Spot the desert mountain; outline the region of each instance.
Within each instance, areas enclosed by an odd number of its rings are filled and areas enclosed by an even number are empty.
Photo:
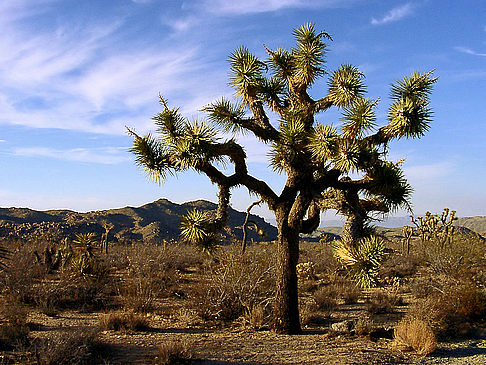
[[[207,201],[201,200],[179,204],[173,203],[166,199],[162,199],[139,207],[128,207],[83,213],[67,210],[58,210],[38,211],[26,208],[0,208],[0,237],[16,239],[29,239],[46,238],[58,239],[72,236],[76,233],[82,233],[93,232],[99,234],[105,233],[104,225],[109,224],[114,225],[108,238],[112,242],[123,242],[139,241],[149,243],[157,243],[163,240],[178,239],[180,231],[179,227],[181,216],[194,208],[205,211],[215,210],[217,205]],[[229,216],[228,229],[223,232],[223,239],[229,241],[232,236],[241,239],[242,235],[241,227],[247,214],[229,208]],[[266,232],[267,236],[262,238],[253,230],[249,230],[249,239],[259,240],[275,240],[277,232],[276,228],[266,222],[260,217],[251,214],[250,219]]]

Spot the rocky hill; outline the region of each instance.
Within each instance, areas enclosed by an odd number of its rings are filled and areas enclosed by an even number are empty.
[[[83,213],[67,210],[60,210],[38,211],[25,208],[0,208],[0,237],[18,240],[47,239],[60,239],[64,237],[71,237],[76,233],[82,233],[93,232],[99,234],[105,233],[104,224],[114,225],[108,238],[112,242],[125,243],[135,241],[150,243],[157,243],[163,240],[178,239],[180,231],[179,227],[181,216],[190,210],[195,209],[206,211],[217,209],[216,204],[202,200],[178,204],[171,202],[166,199],[162,199],[139,207],[131,207]],[[232,236],[241,239],[242,235],[241,225],[243,224],[246,213],[229,208],[229,216],[228,229],[223,232],[223,240],[229,241]],[[259,240],[275,240],[277,232],[276,228],[266,222],[260,217],[251,214],[251,218],[267,233],[267,237],[262,238],[253,231],[249,231],[249,239]]]

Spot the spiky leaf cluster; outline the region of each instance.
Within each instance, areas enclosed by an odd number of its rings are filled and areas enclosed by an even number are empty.
[[[251,54],[245,46],[243,46],[238,49],[230,56],[229,61],[231,67],[230,80],[230,84],[236,88],[236,94],[241,97],[247,102],[249,102],[251,97],[255,97],[260,91],[264,79],[262,75],[266,67],[264,63],[258,59],[255,55]]]
[[[366,177],[370,179],[370,184],[366,192],[368,196],[378,196],[381,201],[392,211],[402,207],[410,210],[409,201],[413,190],[407,181],[402,170],[398,165],[391,162],[382,162],[373,165]]]
[[[413,73],[410,77],[406,77],[402,80],[392,85],[391,96],[393,102],[390,107],[388,113],[388,117],[389,123],[384,131],[390,138],[409,137],[422,137],[429,128],[429,124],[432,116],[429,99],[433,84],[438,80],[432,77],[432,71],[424,74],[418,73]]]
[[[159,183],[163,182],[168,174],[174,174],[179,171],[196,168],[202,164],[216,161],[224,163],[224,159],[218,153],[219,138],[217,137],[218,131],[211,125],[195,120],[191,122],[182,117],[178,109],[169,109],[165,100],[161,98],[161,102],[165,109],[154,118],[160,138],[156,138],[151,134],[141,137],[128,128],[128,133],[135,137],[130,151],[136,155],[136,163],[143,167],[149,177]]]
[[[376,116],[374,111],[377,101],[366,98],[359,98],[348,107],[344,109],[342,118],[341,119],[344,123],[342,130],[343,137],[351,139],[356,138],[360,138],[368,132],[372,131],[375,127]]]
[[[347,64],[343,64],[340,68],[332,73],[328,83],[329,85],[329,97],[333,104],[339,107],[346,107],[351,106],[354,101],[365,93],[366,89],[364,82],[364,75],[354,66]]]
[[[323,68],[324,61],[325,43],[320,39],[324,37],[330,39],[330,37],[326,32],[317,33],[313,24],[308,23],[293,31],[293,33],[297,43],[297,47],[292,50],[292,64],[295,71],[294,75],[304,86],[308,86],[314,83],[316,79],[324,74],[325,72]]]
[[[195,209],[182,216],[180,227],[181,231],[181,237],[186,241],[194,244],[204,252],[211,252],[214,248],[217,242],[216,233],[210,229],[212,221],[210,214]]]
[[[304,123],[298,115],[295,115],[287,120],[281,122],[280,136],[280,140],[273,144],[272,149],[269,154],[270,159],[270,163],[274,170],[280,172],[287,170],[292,166],[294,166],[300,162],[305,156],[306,147],[308,143],[308,138],[309,134],[307,131]]]
[[[369,288],[375,286],[377,282],[380,266],[385,256],[385,247],[382,239],[375,236],[371,236],[360,240],[355,246],[350,247],[339,241],[334,241],[333,246],[333,253],[338,260],[347,268],[348,274],[361,288]]]
[[[309,139],[307,147],[311,154],[313,159],[320,164],[326,164],[336,153],[338,149],[339,138],[336,129],[331,125],[324,125],[318,124],[315,128]]]
[[[234,134],[238,133],[245,132],[245,130],[238,122],[245,117],[245,111],[243,105],[234,103],[223,97],[221,99],[214,102],[202,109],[208,113],[208,117],[210,121],[217,124],[221,126],[225,132],[229,132]]]

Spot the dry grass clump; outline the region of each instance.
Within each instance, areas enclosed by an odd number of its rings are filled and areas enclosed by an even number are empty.
[[[472,334],[473,330],[473,324],[484,319],[486,314],[486,295],[483,289],[477,287],[473,284],[469,282],[449,281],[445,282],[426,298],[422,299],[410,307],[407,314],[412,317],[424,319],[429,323],[439,337],[449,336],[454,337],[468,336]]]
[[[22,347],[28,344],[29,340],[28,336],[30,331],[26,321],[27,315],[27,311],[23,305],[14,299],[8,297],[0,301],[0,349],[6,349],[16,347]]]
[[[123,307],[136,312],[149,312],[154,309],[157,299],[170,296],[177,287],[179,278],[173,258],[169,251],[160,246],[140,246],[136,249],[129,252],[127,272],[119,291]]]
[[[406,350],[412,350],[421,356],[425,356],[435,351],[437,347],[437,342],[436,337],[432,328],[426,321],[410,317],[405,317],[399,322],[394,331],[394,341],[397,346]]]
[[[314,293],[313,298],[315,303],[318,310],[328,315],[334,311],[338,307],[338,303],[339,293],[338,288],[334,285],[330,285],[322,286]]]
[[[243,315],[244,324],[255,330],[259,330],[268,329],[270,324],[272,315],[270,305],[265,305],[261,303],[260,304],[256,304],[249,308]]]
[[[359,318],[356,322],[354,328],[355,334],[359,336],[365,336],[369,335],[372,331],[374,327],[374,323],[371,319],[367,318]]]
[[[329,316],[319,311],[314,301],[301,305],[299,310],[300,316],[300,321],[302,326],[315,326],[322,325],[328,323]]]
[[[301,242],[300,247],[300,262],[313,262],[313,274],[317,276],[334,273],[339,267],[339,264],[332,254],[332,250],[330,245],[323,244],[318,242]]]
[[[178,341],[169,341],[159,346],[158,349],[157,356],[153,360],[153,364],[159,365],[188,364],[190,363],[194,356],[189,347],[186,343]]]
[[[61,309],[73,308],[86,310],[99,308],[106,305],[110,292],[113,291],[112,279],[109,268],[102,258],[94,257],[89,259],[89,271],[79,271],[75,265],[64,265],[54,268],[45,253],[52,249],[53,245],[35,243],[20,245],[10,257],[10,264],[6,271],[0,274],[1,279],[4,284],[5,294],[17,300],[22,303],[35,306],[46,314],[54,314]],[[43,259],[39,260],[39,252],[44,252]]]
[[[123,331],[121,332],[132,331],[141,331],[149,329],[149,323],[146,317],[132,312],[115,311],[101,316],[100,321],[101,326],[104,330]]]
[[[103,358],[105,349],[97,337],[99,333],[99,329],[95,327],[79,327],[81,328],[67,330],[55,337],[37,344],[36,353],[37,363],[43,365],[86,365],[99,362]]]
[[[395,313],[395,306],[402,304],[402,299],[400,295],[395,292],[380,289],[372,292],[365,302],[365,307],[368,313],[373,315],[380,314]]]

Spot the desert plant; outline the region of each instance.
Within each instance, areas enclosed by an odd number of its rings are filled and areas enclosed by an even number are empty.
[[[395,344],[403,348],[415,351],[417,354],[425,356],[435,351],[437,347],[437,341],[433,330],[427,322],[416,318],[410,318],[406,317],[401,320],[395,328],[394,333]]]
[[[274,271],[275,267],[269,249],[263,248],[250,247],[243,256],[232,247],[228,247],[225,251],[219,251],[216,257],[217,263],[208,266],[204,274],[204,284],[198,287],[195,294],[197,298],[196,309],[201,316],[206,319],[229,321],[236,319],[244,314],[249,315],[254,308],[260,306],[266,307],[270,305],[273,292]]]
[[[83,328],[78,328],[65,331],[56,337],[50,338],[38,345],[36,350],[37,362],[42,365],[84,365],[92,364],[96,358],[101,347],[98,338],[99,328],[93,327],[87,327]]]
[[[328,315],[332,312],[338,307],[338,303],[339,293],[335,285],[328,285],[320,287],[314,294],[313,297],[315,303],[318,310]]]
[[[374,323],[371,319],[367,318],[359,318],[356,322],[354,328],[355,334],[359,336],[365,336],[369,335],[372,331],[374,327]]]
[[[0,301],[0,347],[3,349],[11,347],[25,346],[29,341],[28,335],[30,331],[27,322],[27,309],[14,298],[7,296]]]
[[[267,48],[268,61],[261,61],[243,45],[230,56],[230,83],[235,89],[239,102],[235,103],[223,98],[204,108],[212,125],[200,121],[188,122],[177,109],[170,109],[166,100],[160,96],[163,111],[154,117],[161,138],[156,138],[149,134],[143,138],[128,128],[135,141],[131,150],[136,156],[136,162],[143,167],[151,178],[160,183],[168,175],[192,169],[205,174],[219,187],[218,207],[211,219],[191,213],[184,221],[183,231],[190,232],[196,243],[205,247],[211,245],[217,231],[221,230],[227,221],[231,189],[244,185],[251,194],[259,196],[275,214],[278,232],[276,255],[278,259],[274,305],[274,328],[279,333],[300,333],[296,267],[299,257],[299,233],[311,233],[319,226],[320,210],[335,209],[347,217],[344,237],[354,241],[365,233],[363,227],[371,211],[386,213],[400,206],[407,206],[407,200],[411,190],[398,163],[386,161],[389,142],[393,139],[421,137],[427,130],[431,116],[429,105],[429,95],[436,80],[430,73],[415,73],[392,86],[392,104],[389,109],[387,124],[376,130],[374,109],[378,101],[365,97],[364,75],[354,66],[344,64],[338,70],[328,73],[324,70],[326,42],[332,38],[325,32],[318,32],[313,24],[307,24],[293,31],[297,44],[290,51],[280,48],[274,51]],[[249,175],[244,148],[233,138],[225,141],[218,137],[218,128],[235,136],[242,131],[250,131],[261,141],[271,145],[270,164],[277,173],[285,173],[288,181],[279,195],[266,182]],[[316,124],[315,115],[327,111],[332,107],[340,108],[343,112],[343,126],[339,132],[331,125]],[[327,95],[317,100],[311,98],[308,92],[317,79],[329,73],[329,88]],[[218,169],[218,163],[232,163],[235,173],[228,176]],[[265,107],[279,114],[278,128],[271,123]],[[353,181],[350,176],[358,171],[361,178]]]
[[[153,246],[140,246],[135,250],[131,250],[128,259],[127,274],[120,286],[119,291],[122,301],[123,308],[138,312],[148,312],[154,309],[157,299],[171,295],[177,286],[178,280],[178,274],[176,268],[177,260],[173,260],[168,250]]]
[[[121,311],[116,311],[105,314],[100,317],[100,322],[101,326],[104,330],[123,331],[121,332],[132,331],[141,331],[145,330],[149,328],[149,323],[147,317],[137,314],[133,312]]]
[[[189,347],[186,343],[179,341],[168,341],[158,346],[157,356],[153,359],[153,363],[157,365],[171,365],[189,363],[194,356]]]
[[[376,285],[379,273],[379,269],[382,261],[385,255],[384,244],[382,239],[376,236],[372,236],[370,237],[361,239],[355,246],[350,246],[341,241],[334,241],[332,245],[334,254],[339,261],[347,268],[349,276],[362,288],[368,288]]]
[[[395,306],[401,303],[401,298],[397,293],[386,291],[388,290],[379,289],[379,290],[372,292],[365,302],[365,307],[369,314],[380,314],[391,313],[395,312]]]
[[[415,226],[421,240],[423,244],[434,243],[440,247],[443,248],[446,243],[450,244],[453,238],[454,232],[453,222],[458,219],[455,217],[456,211],[448,208],[444,208],[440,216],[437,214],[433,214],[427,211],[424,217],[416,217],[411,216],[411,221]]]

